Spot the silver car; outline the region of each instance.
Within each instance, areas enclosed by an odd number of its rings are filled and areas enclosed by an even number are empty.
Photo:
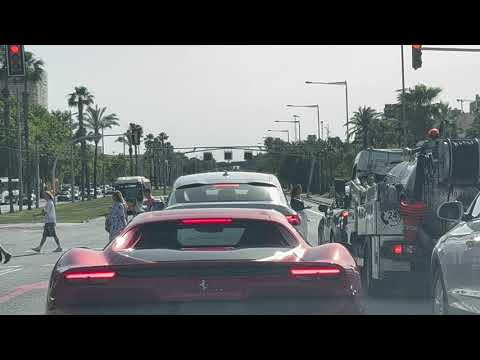
[[[480,192],[464,214],[462,202],[446,202],[439,207],[437,215],[440,219],[457,224],[439,239],[433,251],[432,258],[432,305],[434,314],[480,314]]]
[[[182,176],[177,179],[169,196],[165,210],[187,208],[247,208],[274,209],[285,215],[290,223],[295,226],[300,226],[301,220],[299,216],[289,205],[280,183],[275,175],[251,172],[208,172]]]

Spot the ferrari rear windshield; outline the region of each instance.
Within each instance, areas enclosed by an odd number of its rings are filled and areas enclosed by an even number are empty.
[[[134,249],[170,249],[179,250],[191,248],[214,247],[245,248],[271,247],[280,248],[291,248],[297,246],[297,241],[290,232],[286,228],[279,224],[264,221],[242,220],[234,220],[230,223],[209,223],[207,220],[199,224],[195,223],[168,222],[148,224],[143,225],[139,230],[139,239]]]
[[[273,185],[256,183],[254,184],[209,184],[207,185],[197,184],[190,186],[185,186],[174,191],[172,195],[172,203],[190,203],[213,202],[243,202],[260,201],[282,203],[282,197],[283,195],[279,189]]]

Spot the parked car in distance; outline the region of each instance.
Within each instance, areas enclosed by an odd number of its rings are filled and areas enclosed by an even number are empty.
[[[26,194],[24,194],[23,197],[23,201],[22,205],[28,205],[28,198]],[[30,198],[31,206],[36,200],[36,196],[33,192],[31,195],[31,200]],[[20,200],[18,200],[18,205],[20,205]]]
[[[67,201],[71,201],[71,195],[69,191],[61,191],[57,196],[57,201],[62,201],[60,202]]]

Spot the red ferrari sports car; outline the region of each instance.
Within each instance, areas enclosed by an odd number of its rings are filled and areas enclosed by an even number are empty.
[[[46,314],[323,314],[360,314],[364,312],[359,272],[353,259],[346,248],[336,242],[312,248],[282,214],[274,210],[238,209],[186,209],[147,213],[137,216],[118,237],[100,251],[84,248],[74,248],[63,254],[54,267],[49,283]]]

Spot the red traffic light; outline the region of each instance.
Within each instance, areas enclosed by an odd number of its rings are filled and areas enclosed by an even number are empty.
[[[20,54],[21,48],[20,50],[20,45],[10,45],[10,51],[13,55],[17,55]]]
[[[412,65],[413,69],[417,70],[417,69],[422,67],[422,45],[412,45]]]
[[[7,73],[8,76],[25,76],[25,72],[26,72],[25,68],[24,49],[24,45],[4,45],[5,53],[6,51]]]

